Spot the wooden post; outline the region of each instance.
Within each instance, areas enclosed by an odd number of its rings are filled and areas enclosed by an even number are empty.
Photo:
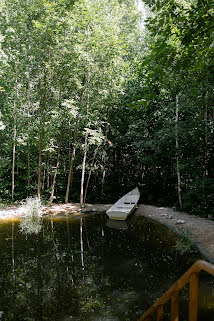
[[[179,292],[174,292],[171,297],[171,321],[179,321]]]
[[[163,321],[164,307],[165,306],[161,305],[157,308],[157,319],[155,320],[159,321]]]
[[[189,290],[189,321],[197,321],[198,309],[198,273],[192,273],[191,277],[190,275]]]

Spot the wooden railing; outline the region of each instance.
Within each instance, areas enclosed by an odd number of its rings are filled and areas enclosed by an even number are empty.
[[[164,313],[164,305],[169,301],[171,301],[171,312],[170,316],[172,321],[179,321],[179,291],[189,282],[189,311],[188,309],[189,316],[188,321],[197,321],[198,307],[198,273],[203,270],[214,276],[214,265],[211,264],[205,261],[199,260],[191,266],[189,270],[188,269],[183,275],[159,300],[152,305],[150,309],[141,316],[137,321],[151,321],[156,313],[156,321],[163,321]]]

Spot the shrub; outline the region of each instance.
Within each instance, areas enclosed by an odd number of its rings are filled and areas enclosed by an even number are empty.
[[[27,198],[25,203],[23,204],[22,209],[22,213],[23,213],[25,217],[21,223],[20,224],[20,229],[22,233],[29,234],[38,234],[40,231],[42,227],[41,220],[41,214],[40,216],[41,210],[41,200],[36,197],[32,198],[31,196],[31,198]]]

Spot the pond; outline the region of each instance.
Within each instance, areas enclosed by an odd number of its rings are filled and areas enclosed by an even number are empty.
[[[84,321],[121,321],[136,321],[154,302],[162,294],[198,259],[203,257],[194,249],[183,254],[175,248],[179,238],[166,227],[145,218],[132,215],[128,221],[121,224],[109,222],[105,213],[92,213],[81,215],[77,213],[59,217],[43,218],[40,232],[30,234],[28,230],[20,226],[20,222],[0,222],[0,320],[35,321],[67,320]],[[202,274],[200,282],[199,311],[199,321],[214,321],[214,301],[213,278]],[[184,289],[181,300],[184,304],[181,312],[184,321],[187,308],[186,300],[188,289]]]

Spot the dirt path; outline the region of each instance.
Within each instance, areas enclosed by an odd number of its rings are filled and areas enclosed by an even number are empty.
[[[141,215],[157,221],[167,226],[175,231],[179,234],[186,231],[190,232],[193,240],[199,249],[202,253],[210,262],[214,263],[214,221],[202,218],[196,216],[181,212],[177,212],[170,208],[150,206],[148,205],[139,205],[136,211],[135,210],[135,215]],[[44,206],[42,209],[42,215],[59,215],[68,214],[73,212],[88,211],[96,212],[97,211],[105,211],[111,206],[108,204],[86,204],[85,208],[81,210],[78,203],[67,204],[55,204],[50,207]],[[0,220],[9,220],[18,219],[22,217],[22,211],[20,206],[10,206],[0,210]],[[177,222],[181,220],[180,224]]]

